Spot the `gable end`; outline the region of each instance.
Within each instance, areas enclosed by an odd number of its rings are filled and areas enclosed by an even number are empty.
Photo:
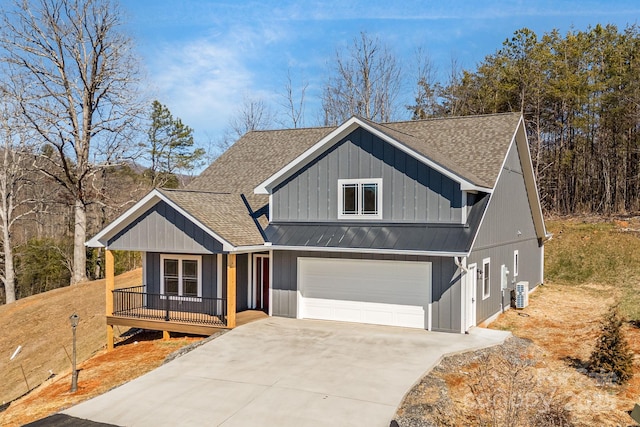
[[[129,224],[122,230],[107,241],[107,248],[115,250],[132,250],[148,252],[183,253],[205,254],[222,252],[223,245],[179,212],[164,201],[160,201]]]
[[[464,202],[460,184],[423,163],[363,128],[359,127],[273,189],[271,221],[339,221],[340,185],[341,180],[368,180],[379,183],[382,203],[380,221],[396,222],[449,223],[459,224],[463,222]]]

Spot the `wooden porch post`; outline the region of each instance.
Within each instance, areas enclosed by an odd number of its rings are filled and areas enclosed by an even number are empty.
[[[227,254],[227,294],[227,328],[234,328],[236,325],[236,254]]]
[[[106,289],[105,293],[106,303],[106,316],[113,316],[113,291],[115,287],[115,278],[114,257],[111,250],[105,250],[105,260],[106,264],[105,269]],[[107,350],[113,350],[114,346],[114,336],[113,325],[107,324]]]

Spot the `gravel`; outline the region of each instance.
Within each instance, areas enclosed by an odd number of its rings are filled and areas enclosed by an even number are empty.
[[[517,337],[512,337],[506,340],[504,344],[480,350],[449,356],[445,358],[419,381],[407,394],[400,405],[391,425],[401,427],[431,427],[454,426],[452,419],[456,419],[454,402],[450,398],[447,385],[443,378],[447,373],[461,373],[466,366],[486,356],[500,353],[506,356],[522,354],[533,344],[530,340]]]

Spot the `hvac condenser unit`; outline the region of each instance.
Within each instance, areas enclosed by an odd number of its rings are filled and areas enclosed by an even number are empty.
[[[516,295],[515,299],[517,309],[523,309],[528,306],[529,284],[527,281],[516,282]]]

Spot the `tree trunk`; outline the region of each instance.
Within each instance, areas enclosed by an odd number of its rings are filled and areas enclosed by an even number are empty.
[[[5,272],[4,271],[5,302],[7,304],[15,302],[16,298],[15,289],[15,276],[13,258],[13,253],[11,245],[11,238],[7,225],[3,229],[3,240]]]
[[[102,248],[97,248],[97,257],[96,255],[97,260],[95,264],[93,275],[93,280],[94,280],[102,278],[102,265],[101,260],[102,252]]]
[[[74,242],[73,265],[73,274],[71,280],[71,285],[76,284],[87,280],[86,271],[86,251],[85,247],[86,237],[86,226],[87,222],[86,215],[86,207],[82,201],[83,200],[75,200],[75,210]]]

